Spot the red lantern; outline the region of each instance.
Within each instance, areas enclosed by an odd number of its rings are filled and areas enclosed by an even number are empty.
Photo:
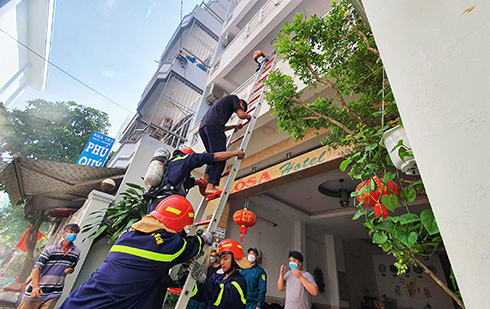
[[[251,211],[245,208],[240,210],[236,211],[233,216],[233,219],[236,224],[240,225],[240,242],[244,241],[243,240],[243,234],[247,234],[247,228],[255,225],[257,221],[256,215]]]
[[[369,206],[374,207],[375,217],[382,215],[385,218],[389,216],[388,210],[381,202],[381,197],[384,195],[391,195],[393,191],[400,198],[400,188],[394,181],[388,181],[385,185],[382,178],[374,177],[373,179],[364,181],[356,187],[356,193],[367,187],[370,188],[370,180],[376,181],[377,187],[375,191],[367,191],[357,196],[356,195],[357,200]]]

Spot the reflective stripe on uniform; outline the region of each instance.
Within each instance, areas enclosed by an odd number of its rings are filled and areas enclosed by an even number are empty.
[[[246,297],[245,299],[244,294],[240,286],[236,281],[232,281],[231,284],[235,286],[235,287],[238,291],[240,295],[242,303],[245,304],[246,302]]]
[[[179,257],[185,249],[187,244],[184,239],[184,244],[182,248],[174,254],[164,254],[150,251],[142,249],[134,248],[128,246],[120,245],[115,245],[111,248],[110,252],[117,252],[124,253],[136,256],[143,258],[160,262],[170,262]]]
[[[224,285],[222,282],[220,285],[220,289],[221,289],[216,301],[214,304],[214,306],[219,306],[221,302],[224,290]]]
[[[194,288],[192,292],[190,297],[192,297],[196,295],[198,291],[198,288],[196,282],[194,285]]]
[[[199,243],[199,249],[197,254],[195,255],[199,255],[201,251],[203,246],[202,243],[202,238],[201,236],[197,236]]]
[[[185,159],[187,156],[187,155],[183,156],[179,156],[172,159],[171,162],[173,162],[179,160]]]

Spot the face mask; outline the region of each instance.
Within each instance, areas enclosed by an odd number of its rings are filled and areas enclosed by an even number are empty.
[[[211,256],[209,260],[210,260],[210,263],[212,263],[216,262],[216,258],[212,256]]]
[[[256,259],[256,257],[254,256],[255,255],[249,254],[247,258],[250,263],[254,263]]]
[[[297,269],[298,268],[296,263],[292,262],[289,263],[289,268],[292,269]]]
[[[66,241],[69,242],[74,242],[72,241],[76,240],[77,234],[73,233],[69,233],[71,234],[67,234],[67,236],[65,238]]]

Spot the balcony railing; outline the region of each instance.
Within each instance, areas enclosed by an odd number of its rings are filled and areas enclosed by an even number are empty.
[[[211,70],[210,74],[213,74],[219,67],[221,57],[227,50],[231,46],[240,38],[244,40],[249,37],[249,36],[263,21],[266,17],[270,15],[283,0],[269,0],[251,19],[247,24],[235,37],[227,46],[222,52],[220,56],[215,60]]]

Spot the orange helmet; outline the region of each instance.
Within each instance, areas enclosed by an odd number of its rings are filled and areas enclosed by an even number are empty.
[[[258,63],[258,59],[260,56],[265,57],[267,56],[260,50],[256,50],[258,51],[255,51],[253,57],[254,61]]]
[[[224,253],[232,253],[235,261],[239,266],[240,268],[245,269],[249,268],[252,266],[248,261],[243,252],[242,246],[236,241],[232,239],[226,239],[219,243],[219,244],[216,250],[216,252],[218,256]]]
[[[167,227],[172,230],[178,232],[182,231],[185,226],[193,224],[194,218],[194,210],[191,204],[185,197],[178,195],[172,195],[159,203],[154,211],[149,214],[162,223]]]
[[[195,153],[190,147],[182,147],[182,148],[174,150],[174,153],[173,151],[172,156],[174,156],[179,152],[184,153],[182,154],[186,155],[190,154]]]

